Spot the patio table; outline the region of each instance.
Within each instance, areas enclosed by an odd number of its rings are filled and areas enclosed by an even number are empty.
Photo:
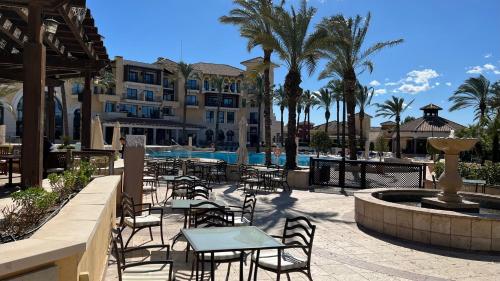
[[[475,185],[475,191],[477,194],[479,185],[483,186],[482,187],[482,193],[486,193],[485,192],[486,181],[484,180],[465,179],[464,179],[463,178],[463,183],[468,184]]]
[[[8,182],[7,186],[12,186],[13,170],[13,164],[14,160],[20,160],[21,156],[16,154],[1,154],[0,156],[0,160],[7,160],[8,164],[8,174],[9,172],[8,178]]]
[[[211,280],[214,280],[214,252],[237,251],[241,251],[240,258],[240,275],[239,280],[243,280],[243,263],[244,251],[285,248],[285,245],[255,226],[242,226],[238,227],[224,227],[202,228],[194,228],[181,230],[188,242],[196,253],[201,254],[211,254]]]
[[[171,206],[172,210],[183,210],[184,212],[184,228],[188,227],[187,226],[187,219],[188,213],[187,213],[190,208],[191,205],[197,204],[208,201],[213,202],[221,206],[226,206],[225,202],[220,200],[200,200],[194,199],[196,200],[190,199],[174,199],[176,200],[172,200],[172,204]],[[213,206],[200,206],[200,208],[213,208]]]
[[[263,167],[261,166],[255,166],[251,168],[255,169],[258,172],[260,177],[264,180],[264,187],[268,187],[269,184],[270,186],[270,175],[274,175],[275,174],[280,170],[276,168]]]

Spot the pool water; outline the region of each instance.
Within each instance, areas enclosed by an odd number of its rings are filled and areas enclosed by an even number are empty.
[[[230,164],[236,164],[238,159],[236,152],[226,152],[224,151],[210,152],[192,151],[180,150],[175,151],[167,151],[151,152],[148,154],[152,157],[156,157],[160,158],[164,157],[185,158],[203,158],[216,159],[223,160]],[[265,154],[261,153],[249,152],[248,158],[249,160],[249,164],[265,164]],[[297,154],[298,166],[309,166],[309,159],[314,155],[301,154]],[[285,154],[281,154],[279,159],[272,154],[272,160],[273,164],[285,165],[286,159]]]

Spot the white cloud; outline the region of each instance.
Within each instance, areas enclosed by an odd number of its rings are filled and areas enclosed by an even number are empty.
[[[468,71],[466,71],[466,73],[471,74],[480,74],[485,70],[480,66],[473,66],[475,67],[470,67]]]
[[[409,82],[413,82],[419,84],[423,84],[428,83],[431,79],[439,77],[439,75],[435,70],[431,69],[425,69],[423,70],[414,70],[408,73],[407,76],[406,81]]]
[[[385,89],[378,89],[374,91],[375,96],[382,95],[387,93],[387,90]]]
[[[438,86],[440,85],[440,82],[436,82],[435,85]]]
[[[451,86],[453,84],[450,82],[446,82],[446,84],[445,82],[446,86]]]
[[[466,72],[466,73],[471,74],[482,74],[487,72],[491,72],[495,74],[500,74],[496,66],[490,63],[487,63],[482,66],[475,66],[467,68],[465,69],[469,69]]]
[[[376,87],[382,84],[379,82],[380,81],[374,80],[370,82],[369,85],[373,87]]]
[[[408,104],[407,103],[403,103],[403,107],[406,107]],[[408,109],[412,109],[412,106],[408,106]]]
[[[486,64],[482,67],[484,67],[484,69],[492,71],[496,69],[496,67],[494,65],[490,64]]]
[[[417,94],[417,93],[429,90],[432,88],[428,83],[420,85],[408,84],[407,85],[406,83],[401,86],[394,92],[400,92],[412,94]]]
[[[488,53],[484,55],[484,58],[491,58],[492,56],[492,54],[490,53]]]
[[[404,93],[415,94],[432,89],[435,86],[431,86],[431,80],[436,78],[440,76],[438,72],[432,69],[425,69],[421,70],[414,70],[409,72],[406,77],[399,82],[392,85],[400,84],[401,86],[392,91],[396,93],[400,92]],[[440,83],[436,81],[435,85],[439,85]]]
[[[494,70],[493,73],[497,75],[500,75],[500,71],[498,70]]]
[[[387,86],[394,86],[400,84],[397,82],[388,82],[384,84]]]

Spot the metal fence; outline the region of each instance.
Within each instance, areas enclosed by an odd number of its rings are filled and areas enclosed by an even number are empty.
[[[357,188],[363,189],[366,188],[424,188],[426,168],[426,164],[415,164],[391,163],[370,161],[332,160],[326,159],[310,158],[310,164],[309,185]]]

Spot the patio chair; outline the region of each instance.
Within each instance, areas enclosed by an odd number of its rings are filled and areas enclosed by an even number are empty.
[[[235,218],[234,225],[237,226],[252,226],[253,224],[254,212],[257,199],[256,198],[254,194],[246,194],[242,206],[235,206],[231,205],[229,206],[234,213],[241,214],[241,216],[236,216]]]
[[[164,244],[163,231],[163,208],[153,208],[150,203],[134,204],[133,198],[126,193],[123,193],[121,202],[122,214],[120,222],[121,232],[127,227],[131,227],[132,232],[125,245],[125,249],[126,248],[134,235],[140,231],[141,229],[148,228],[149,230],[151,240],[153,240],[152,227],[160,227],[160,236],[162,244]],[[160,216],[154,215],[153,216],[152,211],[160,211]]]
[[[172,186],[172,192],[171,197],[172,199],[181,198],[187,198],[188,190],[188,189],[192,188],[193,183],[194,184],[191,180],[181,178],[186,176],[179,176],[174,179]]]
[[[210,194],[210,192],[213,190],[207,186],[202,184],[197,183],[187,190],[187,199],[191,199],[195,200],[196,199],[209,200]]]
[[[275,176],[270,179],[270,184],[272,188],[277,189],[275,188],[280,187],[284,190],[291,190],[287,180],[288,172],[286,169],[283,169],[279,174]]]
[[[238,180],[237,187],[238,187],[243,183],[244,179],[248,178],[250,176],[247,173],[248,166],[245,164],[240,164],[238,167]]]
[[[287,218],[282,236],[272,236],[280,239],[283,244],[286,245],[285,249],[258,250],[253,252],[250,266],[249,277],[250,281],[253,267],[255,264],[254,280],[258,280],[257,275],[258,268],[273,272],[277,274],[277,281],[280,281],[280,275],[284,273],[288,274],[291,272],[302,272],[306,274],[310,280],[312,280],[310,267],[313,242],[316,226],[311,224],[307,218],[301,216],[294,218]],[[292,249],[297,250],[292,253]]]
[[[234,213],[222,207],[223,208],[210,208],[198,209],[192,213],[193,218],[192,223],[193,223],[192,227],[198,228],[211,227],[229,227],[234,226]],[[226,279],[228,279],[230,271],[231,263],[240,261],[243,253],[240,251],[226,251],[224,252],[218,252],[214,253],[214,262],[218,265],[222,263],[228,263],[228,266]],[[199,265],[201,262],[201,276],[204,276],[204,264],[207,262],[211,262],[211,255],[200,254],[196,254],[194,263],[196,268],[196,280],[198,280]],[[213,202],[203,202],[200,204],[190,206],[193,208],[199,208],[202,204],[211,203]],[[187,252],[189,251],[189,244],[188,242]]]
[[[124,248],[122,236],[120,231],[113,229],[111,237],[112,243],[112,250],[115,254],[118,276],[118,281],[137,280],[163,280],[172,280],[173,272],[173,261],[169,259],[170,253],[170,249],[168,245],[160,244],[162,245],[148,245],[130,248]],[[139,251],[146,251],[156,248],[160,250],[166,249],[166,255],[165,259],[134,262],[126,262],[126,254]]]
[[[227,182],[227,163],[224,161],[218,161],[217,164],[210,168],[207,178],[209,183],[212,181],[213,182],[217,181],[220,185],[221,181],[221,177],[222,178]]]
[[[155,203],[154,198],[156,198],[156,202],[159,203],[159,201],[157,191],[158,183],[155,177],[151,178],[149,177],[144,177],[143,180],[143,192],[148,193],[151,195],[151,201],[153,204],[154,205]]]
[[[259,188],[264,184],[264,180],[260,175],[258,171],[250,167],[246,169],[245,179],[244,177],[243,181],[244,187],[243,191],[246,193],[247,191],[246,187],[249,186],[250,192],[255,192],[254,187],[257,187],[257,189],[261,189]]]

